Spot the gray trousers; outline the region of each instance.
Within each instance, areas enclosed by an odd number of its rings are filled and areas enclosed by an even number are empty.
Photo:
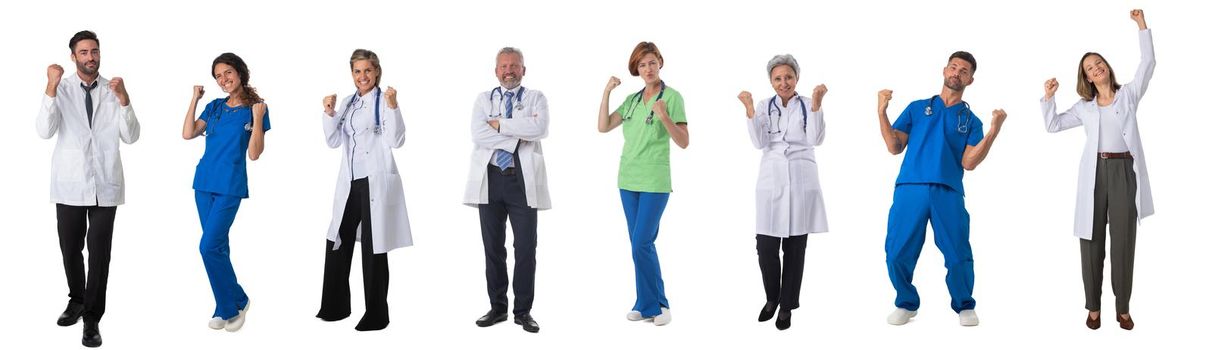
[[[1111,233],[1111,242],[1110,253],[1112,290],[1116,297],[1116,314],[1125,314],[1129,312],[1129,301],[1131,295],[1138,212],[1135,203],[1137,181],[1132,159],[1098,159],[1094,194],[1094,212],[1092,236],[1090,240],[1079,239],[1082,263],[1082,274],[1085,292],[1086,310],[1100,312],[1104,262],[1106,255],[1106,239],[1109,224]]]

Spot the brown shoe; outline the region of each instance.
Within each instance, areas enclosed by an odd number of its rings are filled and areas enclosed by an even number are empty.
[[[1131,316],[1126,317],[1117,314],[1117,319],[1119,323],[1121,328],[1127,330],[1132,330],[1134,327],[1134,322],[1131,318]]]
[[[1100,328],[1101,326],[1101,316],[1097,319],[1091,317],[1089,313],[1088,314],[1087,319],[1085,323],[1088,328],[1092,330],[1096,330]]]

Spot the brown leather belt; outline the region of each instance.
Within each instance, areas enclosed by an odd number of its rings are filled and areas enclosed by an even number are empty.
[[[1099,152],[1098,155],[1100,159],[1131,159],[1133,158],[1130,152],[1112,153],[1114,152]]]

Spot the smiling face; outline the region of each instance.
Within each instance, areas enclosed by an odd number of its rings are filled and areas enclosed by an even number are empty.
[[[1098,85],[1107,83],[1110,80],[1111,74],[1110,68],[1101,55],[1097,54],[1089,54],[1082,61],[1082,70],[1085,74],[1086,81]]]
[[[795,94],[798,77],[792,67],[786,64],[777,66],[771,71],[770,82],[777,95],[785,100],[789,99]]]
[[[636,66],[637,71],[646,84],[654,84],[660,81],[659,73],[662,65],[661,61],[656,54],[650,53],[641,57]]]
[[[495,74],[504,89],[511,90],[519,86],[525,73],[525,67],[521,55],[514,53],[502,53],[497,56],[496,63]]]
[[[100,57],[99,44],[96,40],[87,39],[77,42],[72,51],[72,60],[76,65],[78,71],[85,75],[91,76],[97,74],[99,67]]]
[[[974,81],[973,74],[973,68],[971,63],[961,58],[952,58],[943,70],[944,81],[944,85],[948,88],[952,90],[961,92]]]
[[[225,63],[219,63],[214,66],[213,76],[217,84],[224,92],[234,96],[239,90],[242,85],[241,79],[235,68]]]
[[[351,74],[354,82],[359,94],[364,94],[372,90],[378,85],[380,73],[378,69],[376,69],[371,61],[366,59],[357,60],[352,63]]]

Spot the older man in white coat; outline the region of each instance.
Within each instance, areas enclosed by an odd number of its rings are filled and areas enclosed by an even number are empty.
[[[478,208],[485,254],[487,287],[491,310],[475,322],[479,327],[487,327],[506,320],[508,304],[507,293],[509,277],[507,273],[505,240],[506,222],[511,223],[514,233],[515,265],[513,286],[515,298],[513,311],[515,323],[521,325],[526,332],[537,333],[540,327],[530,314],[534,296],[535,253],[537,242],[537,210],[550,209],[544,160],[540,140],[547,136],[549,118],[546,99],[541,92],[520,86],[525,70],[522,52],[512,47],[505,47],[497,53],[495,73],[501,85],[478,95],[471,117],[471,135],[474,142],[464,204]]]
[[[69,41],[72,59],[76,66],[76,73],[63,77],[64,69],[52,63],[47,70],[48,82],[36,122],[38,135],[46,140],[58,134],[52,160],[51,201],[55,203],[60,247],[69,289],[69,301],[65,311],[58,318],[58,326],[69,326],[84,318],[82,345],[95,348],[102,344],[98,324],[105,310],[106,293],[114,219],[117,206],[124,203],[124,181],[118,139],[130,145],[138,140],[140,128],[132,107],[122,78],[105,79],[99,76],[100,53],[98,37],[88,30],[76,33]],[[82,252],[86,245],[89,251],[87,277]]]

